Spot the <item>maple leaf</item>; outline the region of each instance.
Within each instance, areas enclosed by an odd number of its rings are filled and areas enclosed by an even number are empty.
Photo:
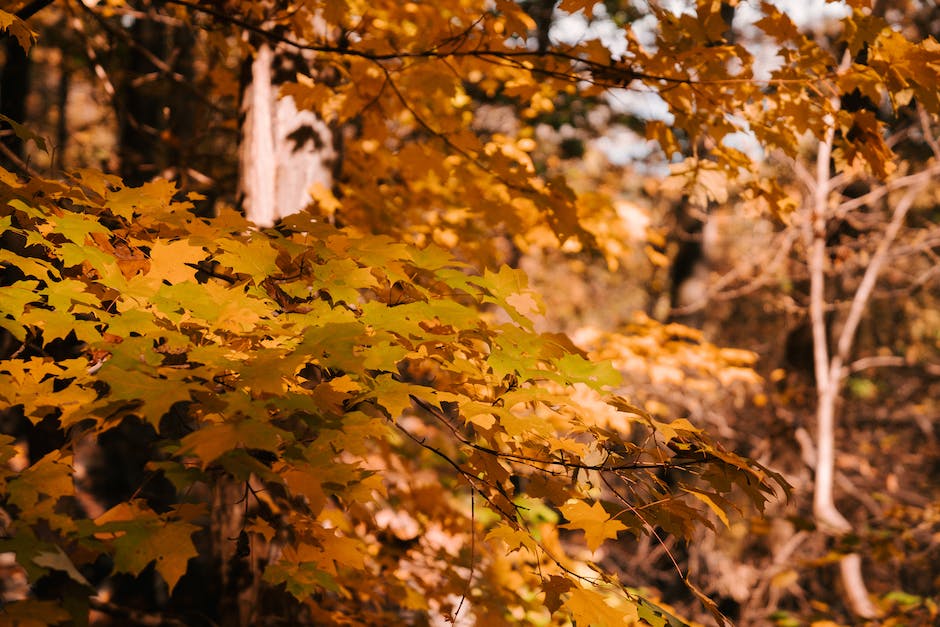
[[[532,329],[532,322],[528,316],[542,312],[543,307],[538,301],[534,293],[528,288],[528,276],[520,270],[504,265],[495,273],[487,269],[482,277],[472,277],[467,280],[483,288],[487,293],[483,300],[500,306],[512,317],[513,321],[526,329]]]
[[[64,455],[58,449],[49,453],[8,482],[7,487],[8,501],[22,510],[29,510],[35,507],[43,496],[57,498],[72,494],[74,490],[71,465],[73,457]]]
[[[537,544],[530,534],[524,530],[519,528],[515,528],[507,523],[501,523],[489,532],[486,537],[486,541],[498,540],[505,544],[510,553],[523,549],[531,556],[537,556]]]
[[[214,255],[213,259],[217,261],[223,266],[232,268],[234,272],[247,274],[253,277],[265,277],[276,274],[279,270],[277,263],[278,251],[269,239],[256,236],[246,242],[233,239],[224,239],[219,242],[219,248],[224,252]]]
[[[601,389],[605,387],[616,387],[622,382],[623,376],[609,361],[592,361],[575,354],[569,354],[562,357],[556,362],[559,370],[570,383],[582,382],[594,389]]]
[[[275,469],[284,481],[293,494],[301,495],[307,499],[311,512],[315,514],[321,510],[326,502],[326,496],[322,486],[321,469],[309,464],[283,464]]]
[[[114,551],[114,567],[116,571],[137,575],[151,563],[167,584],[171,593],[181,577],[185,574],[189,560],[199,554],[191,538],[192,534],[200,530],[198,526],[181,521],[165,522],[134,521],[128,523],[122,535],[113,541]]]
[[[730,523],[727,515],[725,511],[718,503],[728,504],[727,500],[714,493],[707,493],[700,491],[683,488],[683,490],[707,505],[712,512],[719,518],[726,528],[730,528]]]
[[[102,186],[101,191],[106,198],[105,207],[110,210],[113,214],[130,220],[134,218],[136,213],[162,213],[171,205],[173,196],[177,193],[177,186],[167,179],[159,178],[143,184],[139,187],[125,187],[118,178],[113,189],[108,189]],[[87,169],[83,171],[87,178],[100,178],[100,173]]]
[[[246,388],[250,389],[251,394],[256,397],[261,397],[269,395],[279,395],[285,391],[285,379],[305,358],[301,355],[292,355],[290,360],[282,351],[264,351],[254,357],[247,363],[242,365],[238,368],[239,376]]]
[[[92,587],[88,581],[78,570],[75,565],[69,557],[59,546],[55,546],[53,550],[41,552],[32,558],[33,563],[41,567],[63,572],[72,580],[84,586]]]
[[[275,452],[283,445],[293,440],[292,434],[270,424],[253,419],[248,418],[238,421],[207,425],[183,438],[180,443],[181,447],[177,455],[193,454],[201,458],[203,468],[227,452],[237,448],[249,448]]]
[[[0,120],[11,126],[14,134],[24,142],[31,140],[42,151],[48,154],[48,149],[46,143],[46,139],[30,130],[28,127],[0,113]],[[28,50],[30,38],[35,35],[25,24],[17,18],[13,17],[14,21],[11,30],[17,38],[22,47]],[[3,29],[3,13],[0,9],[0,29]]]
[[[145,419],[157,428],[160,418],[169,411],[174,403],[191,400],[190,392],[197,387],[186,380],[186,373],[170,368],[150,368],[140,363],[134,364],[133,369],[121,368],[121,361],[113,359],[104,363],[97,373],[97,378],[109,384],[110,393],[98,403],[99,407],[115,402],[124,402],[132,404],[141,403]]]
[[[563,602],[561,596],[570,591],[575,585],[571,580],[565,577],[557,575],[552,575],[547,581],[543,581],[541,586],[545,596],[544,605],[553,614],[562,606]]]
[[[92,217],[72,212],[65,212],[59,216],[50,216],[49,220],[54,226],[56,232],[63,234],[70,240],[75,243],[82,246],[86,244],[86,239],[93,234],[108,234],[109,230]]]
[[[661,434],[667,443],[677,438],[690,434],[694,434],[701,433],[701,429],[697,428],[686,419],[677,419],[669,423],[665,423],[654,420],[651,421],[658,433]]]
[[[151,272],[161,281],[165,280],[172,284],[193,280],[196,270],[189,265],[203,260],[206,256],[205,251],[200,247],[195,246],[185,239],[171,241],[159,240],[150,243],[150,250]]]
[[[620,627],[638,619],[636,608],[632,605],[622,608],[610,606],[607,602],[607,597],[599,591],[577,587],[570,591],[568,599],[564,602],[564,606],[570,613],[574,622],[579,625],[587,625],[597,627]]]
[[[606,539],[616,539],[618,532],[628,528],[618,520],[612,519],[600,503],[596,501],[592,506],[581,500],[570,500],[559,508],[569,522],[560,526],[570,529],[580,529],[584,531],[586,543],[589,550],[596,551]]]
[[[682,14],[651,7],[656,53],[644,49],[627,25],[625,61],[615,62],[603,41],[593,37],[531,57],[524,43],[538,25],[518,2],[368,3],[352,0],[296,4],[296,11],[270,12],[261,4],[235,0],[224,8],[239,20],[323,50],[309,70],[283,85],[278,96],[337,125],[354,120],[355,133],[343,133],[343,177],[311,188],[310,209],[261,232],[221,201],[215,218],[199,218],[172,181],[160,176],[137,188],[95,169],[78,169],[64,182],[0,169],[0,234],[26,243],[29,253],[1,250],[0,324],[15,337],[0,365],[0,398],[32,419],[52,415],[67,429],[90,415],[89,438],[118,425],[131,409],[151,424],[146,450],[172,454],[147,463],[190,499],[194,484],[241,481],[270,485],[256,494],[270,523],[248,510],[242,529],[282,545],[257,585],[281,584],[302,602],[313,622],[368,619],[371,611],[438,608],[463,565],[431,555],[425,537],[403,548],[375,533],[374,512],[397,507],[441,528],[457,543],[475,525],[486,527],[493,595],[472,591],[479,620],[534,616],[541,594],[550,611],[566,611],[577,624],[619,625],[637,618],[626,597],[554,574],[543,549],[577,573],[584,563],[564,556],[552,510],[531,495],[562,504],[567,529],[582,530],[592,552],[635,522],[626,511],[612,519],[601,503],[571,498],[589,492],[571,460],[657,459],[662,441],[704,463],[700,476],[715,492],[692,491],[703,504],[697,511],[667,493],[649,508],[652,523],[685,535],[701,527],[705,506],[719,516],[731,506],[720,496],[739,483],[756,501],[766,494],[766,473],[745,459],[697,444],[706,437],[685,420],[664,424],[623,401],[612,405],[636,416],[624,428],[656,431],[664,437],[627,438],[592,413],[604,400],[580,393],[621,384],[611,363],[592,361],[567,339],[532,332],[543,308],[522,271],[501,264],[506,255],[481,252],[498,231],[517,245],[543,245],[593,253],[585,215],[604,221],[605,190],[581,193],[529,136],[542,115],[567,116],[565,101],[602,94],[586,77],[638,82],[663,97],[675,121],[647,126],[675,166],[671,186],[701,204],[733,201],[740,186],[783,207],[787,183],[748,182],[755,164],[721,139],[750,125],[761,143],[796,157],[804,134],[822,135],[827,108],[804,77],[837,82],[833,87],[936,106],[935,44],[910,44],[901,33],[876,32],[856,15],[846,32],[852,50],[870,49],[871,69],[853,68],[833,79],[834,60],[768,3],[759,26],[778,40],[780,61],[772,89],[754,83],[747,51],[722,41],[727,27],[717,1],[703,0]],[[196,551],[191,535],[210,517],[155,513],[137,501],[123,504],[92,523],[55,512],[74,484],[65,448],[18,473],[0,473],[15,519],[13,548],[29,573],[53,569],[81,584],[76,567],[111,551],[116,570],[136,575],[152,564],[173,590]],[[841,135],[862,137],[835,157],[888,164],[887,121],[839,115]],[[224,59],[248,54],[254,43],[214,24],[211,11],[190,24],[206,27]],[[513,131],[481,132],[474,105],[491,98],[505,104]],[[91,376],[86,359],[59,359],[51,340],[73,338],[108,360]],[[219,63],[210,63],[211,101],[239,100],[238,80]],[[461,477],[499,505],[467,516]],[[188,436],[157,432],[183,407]],[[173,13],[183,24],[213,3],[183,3]],[[562,0],[561,10],[592,15],[595,2]],[[192,180],[184,165],[158,162],[174,150],[154,152],[154,162]],[[6,119],[18,137],[45,145],[25,127]],[[647,621],[659,626],[663,613],[640,603]],[[0,30],[26,27],[0,11]],[[637,472],[638,489],[666,489]],[[50,533],[63,535],[61,547],[38,541]],[[223,184],[206,196],[234,197]],[[16,448],[4,438],[1,455],[11,457]],[[435,563],[442,577],[419,571]]]

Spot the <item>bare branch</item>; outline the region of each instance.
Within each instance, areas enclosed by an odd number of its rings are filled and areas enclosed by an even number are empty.
[[[926,176],[919,178],[919,185],[910,187],[895,207],[892,218],[875,252],[858,288],[855,293],[848,316],[839,335],[836,352],[831,365],[831,375],[838,377],[841,366],[848,357],[853,344],[856,330],[868,303],[876,282],[893,243],[902,227],[907,214],[916,197],[930,179]],[[921,174],[929,172],[924,170]]]
[[[930,117],[926,110],[921,103],[918,103],[917,110],[920,124],[924,139],[928,144],[936,157],[940,160],[940,143],[934,135],[931,128]]]
[[[849,364],[844,373],[844,377],[867,369],[883,367],[898,367],[907,365],[906,361],[903,357],[892,355],[883,355],[881,356],[872,356],[859,359]]]
[[[916,173],[894,179],[883,184],[863,195],[840,203],[837,208],[837,213],[842,214],[857,209],[867,204],[871,204],[891,192],[898,189],[923,184],[924,179],[929,179],[936,175],[940,175],[940,160],[929,167]]]

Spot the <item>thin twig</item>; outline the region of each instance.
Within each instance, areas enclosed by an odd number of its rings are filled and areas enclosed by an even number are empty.
[[[459,603],[453,614],[454,624],[470,592],[470,588],[472,583],[475,569],[475,542],[476,534],[475,501],[474,496],[475,490],[471,484],[471,521],[470,554],[469,558],[470,562],[470,571],[467,579],[466,584]]]

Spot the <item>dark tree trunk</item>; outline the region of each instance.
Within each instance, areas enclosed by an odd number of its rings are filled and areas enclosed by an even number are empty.
[[[0,74],[0,113],[19,123],[24,122],[26,113],[26,99],[28,94],[29,78],[29,62],[27,54],[19,45],[15,39],[9,36],[2,36],[4,60]],[[21,159],[25,156],[23,142],[10,131],[4,134],[0,140],[9,153],[16,159]],[[13,160],[5,154],[0,154],[0,163],[9,169]]]
[[[676,209],[675,224],[670,237],[675,243],[676,251],[669,268],[671,313],[668,320],[700,327],[704,320],[700,312],[689,314],[681,314],[675,310],[699,304],[706,297],[708,269],[704,238],[705,223],[703,218],[704,212],[695,210],[686,197]]]
[[[555,4],[555,0],[529,0],[523,3],[523,8],[536,23],[536,30],[535,32],[538,52],[545,52],[551,46],[550,36],[550,32],[553,22]]]
[[[157,69],[150,61],[142,48],[159,58],[165,58],[166,27],[162,24],[148,19],[136,19],[130,29],[132,38],[141,47],[129,46],[126,50],[126,63],[118,89],[116,103],[119,126],[119,140],[120,174],[129,185],[139,185],[151,179],[162,170],[165,162],[164,147],[161,136],[165,123],[164,108],[166,104],[158,82],[154,78]]]

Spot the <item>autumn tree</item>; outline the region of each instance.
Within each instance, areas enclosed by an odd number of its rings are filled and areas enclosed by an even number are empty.
[[[784,287],[806,308],[809,366],[816,392],[814,438],[798,428],[804,456],[815,469],[813,508],[818,526],[844,541],[840,569],[849,605],[856,614],[871,618],[877,613],[864,584],[861,555],[847,548],[859,543],[851,538],[865,522],[850,523],[837,506],[838,417],[846,379],[868,369],[887,366],[919,367],[917,363],[894,353],[897,342],[865,347],[862,358],[856,360],[859,325],[885,326],[869,312],[872,301],[885,299],[879,285],[891,258],[895,265],[887,292],[896,296],[921,290],[930,277],[920,269],[935,231],[928,216],[936,204],[926,184],[936,175],[936,92],[930,85],[937,45],[917,25],[929,22],[931,9],[910,7],[893,29],[884,18],[885,5],[878,5],[871,14],[857,9],[834,35],[799,31],[783,14],[772,19],[777,33],[787,32],[802,38],[801,48],[827,60],[816,71],[835,71],[813,88],[789,96],[811,109],[791,119],[814,133],[801,152],[790,154],[766,140],[760,146],[777,148],[764,159],[767,176],[778,176],[796,210],[787,218],[791,226],[776,233],[775,244],[763,250],[715,282],[706,296],[681,312],[701,311],[706,304],[743,296],[779,284],[780,272],[789,273],[795,283]],[[792,127],[778,123],[754,134],[788,132]],[[893,73],[893,67],[907,67],[913,72],[904,79]],[[843,475],[841,485],[854,495],[851,483]],[[898,30],[922,42],[913,46]],[[775,75],[789,76],[786,63]],[[918,60],[899,63],[908,53]],[[821,111],[820,119],[809,115],[808,111]],[[796,262],[792,274],[785,265]],[[909,268],[908,282],[901,267]],[[778,53],[787,60],[786,48]]]
[[[106,171],[86,169],[44,173],[0,171],[4,347],[0,369],[4,405],[31,429],[50,424],[64,444],[21,461],[19,433],[3,437],[5,510],[11,522],[3,542],[38,593],[4,608],[14,620],[77,621],[90,610],[140,620],[141,608],[93,594],[106,579],[151,577],[158,582],[160,612],[186,623],[200,613],[227,624],[253,624],[275,614],[290,622],[381,624],[441,614],[489,623],[667,624],[671,611],[593,562],[620,533],[686,536],[734,513],[733,489],[758,506],[785,482],[777,475],[724,449],[686,419],[665,418],[616,395],[622,376],[606,362],[593,362],[565,336],[537,333],[531,320],[541,309],[522,272],[499,264],[498,233],[522,249],[536,240],[588,251],[604,249],[595,215],[609,209],[598,195],[578,194],[563,176],[535,168],[533,139],[520,131],[487,132],[475,126],[477,101],[500,98],[523,124],[555,108],[558,97],[596,98],[615,88],[651,90],[661,97],[674,123],[650,122],[645,129],[673,164],[670,184],[701,203],[725,200],[730,187],[782,220],[794,210],[790,192],[724,139],[749,132],[766,151],[801,159],[807,138],[832,146],[837,123],[846,157],[883,167],[882,121],[861,111],[846,112],[830,94],[858,86],[896,96],[915,95],[928,116],[937,114],[935,44],[909,41],[857,10],[843,21],[848,46],[881,49],[894,73],[883,79],[810,42],[769,3],[754,27],[776,46],[783,63],[768,76],[755,74],[752,54],[729,30],[729,4],[702,0],[680,12],[651,5],[652,28],[640,35],[627,20],[621,30],[626,52],[614,56],[598,39],[552,40],[549,3],[241,2],[200,3],[170,0],[146,5],[153,15],[189,32],[207,80],[228,95],[244,85],[241,193],[250,223],[223,201],[205,218],[201,195],[158,176],[134,188]],[[140,480],[103,512],[84,473],[99,443],[130,427],[141,436]],[[23,19],[37,2],[0,13],[0,23],[25,50],[35,37]],[[90,22],[141,13],[134,4],[80,5]],[[46,142],[15,120],[6,120],[19,138],[41,152]],[[278,168],[302,152],[309,165],[287,173],[283,196]],[[557,9],[592,15],[595,3],[565,0]],[[681,571],[676,575],[722,620],[716,608]],[[146,43],[150,67],[171,67]],[[234,201],[238,186],[212,192]],[[236,80],[250,66],[251,82]]]

